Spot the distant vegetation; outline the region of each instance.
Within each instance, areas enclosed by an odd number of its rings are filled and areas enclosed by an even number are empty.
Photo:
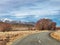
[[[10,31],[11,29],[11,24],[7,23],[0,22],[0,31],[6,32],[4,31]]]
[[[36,22],[24,22],[18,21],[20,22],[15,21],[11,21],[11,22],[7,20],[5,22],[1,21],[0,22],[0,31],[4,31],[17,30],[53,30],[60,29],[60,27],[58,28],[56,28],[56,22],[54,22],[50,19],[41,19]]]

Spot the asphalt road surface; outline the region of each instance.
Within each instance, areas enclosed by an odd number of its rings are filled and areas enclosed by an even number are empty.
[[[60,45],[60,42],[56,40],[49,36],[49,33],[51,32],[40,32],[42,33],[33,34],[26,37],[21,40],[17,41],[16,41],[11,45]]]

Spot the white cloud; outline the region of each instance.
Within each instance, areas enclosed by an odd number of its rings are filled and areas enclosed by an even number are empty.
[[[4,16],[9,15],[9,13],[0,13],[0,16]]]
[[[13,11],[12,10],[11,15],[18,17],[24,17],[30,15],[34,15],[36,17],[40,16],[53,15],[57,15],[58,13],[58,11],[54,10],[21,10],[19,11]]]

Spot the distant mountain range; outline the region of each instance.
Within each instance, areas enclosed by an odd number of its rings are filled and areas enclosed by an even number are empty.
[[[5,18],[6,19],[0,19],[0,22],[3,22],[13,24],[28,24],[35,25],[35,22],[29,22],[21,21],[17,21]]]

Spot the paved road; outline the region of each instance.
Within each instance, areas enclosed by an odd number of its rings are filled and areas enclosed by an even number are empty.
[[[15,42],[11,45],[60,45],[60,42],[50,37],[49,34],[51,32],[42,32],[40,33],[35,34],[31,35],[30,35],[21,40]]]

